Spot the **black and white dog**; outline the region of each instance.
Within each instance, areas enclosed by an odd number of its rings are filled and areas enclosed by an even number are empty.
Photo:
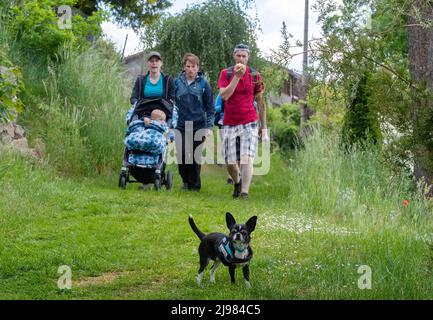
[[[253,252],[250,246],[251,234],[255,228],[257,220],[257,216],[253,216],[244,224],[237,224],[231,213],[226,212],[226,220],[227,226],[230,231],[229,236],[221,233],[211,233],[206,235],[197,228],[191,215],[189,217],[189,222],[192,229],[197,235],[201,241],[199,246],[200,266],[197,278],[198,285],[201,286],[204,270],[212,259],[215,262],[211,269],[210,274],[210,282],[215,284],[215,271],[221,262],[228,267],[231,280],[231,284],[235,282],[235,271],[236,267],[242,267],[244,279],[246,286],[250,288],[249,275],[249,263],[252,257]]]

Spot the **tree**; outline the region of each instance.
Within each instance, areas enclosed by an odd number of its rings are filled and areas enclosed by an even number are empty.
[[[361,144],[370,142],[377,143],[380,138],[380,128],[377,116],[370,106],[370,95],[371,87],[369,87],[371,76],[370,70],[366,69],[359,79],[352,87],[349,107],[345,115],[342,133],[342,139],[345,147],[349,147],[360,142]]]
[[[102,1],[94,0],[78,0],[75,6],[77,8],[87,15],[90,16],[104,6],[109,6],[114,17],[117,22],[125,26],[129,26],[135,30],[137,30],[146,25],[151,23],[160,17],[162,12],[172,5],[171,1],[165,0],[100,0]]]
[[[433,59],[429,51],[433,44],[433,22],[432,3],[428,0],[370,0],[365,1],[345,0],[339,7],[333,0],[318,0],[315,8],[319,10],[325,37],[316,43],[313,50],[315,57],[320,63],[314,71],[333,86],[343,88],[349,94],[350,84],[360,77],[366,64],[372,64],[370,81],[372,88],[369,99],[371,107],[378,113],[382,128],[391,127],[389,138],[394,140],[385,147],[392,151],[401,150],[393,156],[402,157],[400,163],[409,164],[416,182],[424,181],[431,185],[433,176],[433,138],[431,126],[433,119],[432,101],[433,97]],[[397,143],[400,148],[394,148]],[[346,99],[351,98],[347,94]]]
[[[433,181],[433,135],[432,131],[433,109],[432,97],[433,85],[433,57],[430,50],[433,46],[433,28],[430,24],[433,19],[433,4],[429,1],[414,0],[413,3],[414,9],[408,17],[408,35],[409,57],[409,69],[412,80],[421,86],[425,94],[419,94],[419,92],[415,92],[417,98],[414,102],[413,107],[413,120],[416,125],[414,128],[414,134],[416,138],[416,144],[414,150],[414,175],[417,182],[423,180],[430,187],[429,195],[433,197],[433,188],[431,188]]]
[[[143,42],[147,44],[148,49],[155,48],[163,54],[164,60],[164,71],[177,75],[182,68],[182,58],[185,53],[191,52],[200,57],[202,70],[206,72],[212,84],[216,84],[221,69],[233,64],[233,47],[240,42],[248,44],[250,48],[250,65],[254,66],[259,62],[257,57],[258,53],[255,31],[257,22],[251,20],[249,16],[243,11],[237,0],[211,0],[204,3],[191,6],[179,14],[165,17],[149,28],[142,34]]]

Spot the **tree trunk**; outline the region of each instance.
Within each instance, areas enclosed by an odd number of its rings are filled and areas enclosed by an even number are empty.
[[[412,80],[418,84],[425,83],[432,93],[433,91],[433,29],[419,26],[419,21],[408,15],[408,26],[409,69]],[[429,165],[428,153],[426,147],[419,138],[419,126],[424,109],[433,107],[431,99],[421,97],[414,102],[413,109],[413,132],[415,140],[414,153],[414,176],[416,183],[424,180],[427,184],[431,186],[433,181],[433,168]],[[422,0],[414,0],[413,7],[420,10],[423,21],[433,21],[433,4],[427,4]],[[433,196],[433,188],[431,188],[428,196]],[[415,96],[420,97],[420,92]]]

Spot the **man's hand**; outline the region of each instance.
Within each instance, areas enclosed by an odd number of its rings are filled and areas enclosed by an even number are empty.
[[[238,77],[242,77],[245,74],[246,70],[246,66],[243,64],[239,63],[234,66],[234,69],[235,73]]]
[[[266,127],[261,127],[259,130],[259,135],[261,138],[262,142],[269,142],[269,140],[270,140],[268,135],[268,131]]]

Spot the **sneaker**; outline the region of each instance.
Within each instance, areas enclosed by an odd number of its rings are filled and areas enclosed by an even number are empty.
[[[240,179],[239,183],[235,183],[234,185],[233,198],[237,198],[239,197],[241,193],[242,182]]]
[[[248,193],[242,192],[241,192],[239,196],[239,199],[244,199],[244,200],[248,199]]]
[[[227,184],[234,184],[234,180],[230,177],[228,178],[227,179]]]

